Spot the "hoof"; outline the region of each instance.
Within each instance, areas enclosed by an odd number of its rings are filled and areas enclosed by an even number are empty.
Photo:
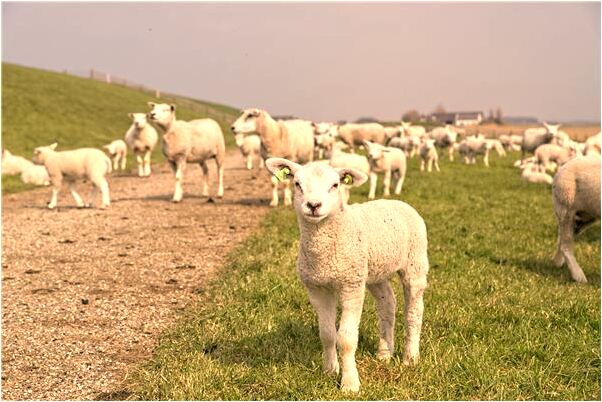
[[[358,378],[354,378],[352,379],[343,379],[341,382],[341,391],[346,392],[352,393],[356,393],[359,392],[360,386],[360,382]]]
[[[377,355],[377,359],[384,362],[389,362],[391,359],[392,355],[390,351],[386,350],[381,350],[383,351],[378,351]]]
[[[404,356],[403,360],[403,364],[406,366],[414,366],[418,364],[419,359],[419,355],[414,355],[416,356]]]
[[[276,201],[271,201],[269,205],[271,207],[276,207],[278,206],[278,202]]]
[[[330,363],[325,363],[323,371],[326,375],[335,376],[337,376],[340,370],[340,368],[339,364],[337,360],[335,360],[334,363],[328,364]]]
[[[574,281],[581,284],[585,284],[588,282],[586,277],[584,273],[582,272],[578,274],[572,274],[572,277]]]
[[[109,204],[101,204],[99,208],[105,210],[103,209],[107,209],[109,206]]]

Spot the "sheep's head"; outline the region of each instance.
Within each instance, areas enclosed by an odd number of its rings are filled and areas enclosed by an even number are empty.
[[[425,147],[425,148],[430,149],[435,148],[435,144],[436,140],[432,139],[425,139],[423,143]]]
[[[249,133],[257,131],[257,121],[263,111],[259,109],[254,108],[244,110],[240,117],[232,124],[231,129],[234,134],[243,133]]]
[[[112,144],[104,145],[103,148],[107,150],[107,153],[111,156],[115,156],[116,153],[115,144],[111,143]]]
[[[316,136],[330,133],[331,128],[332,124],[323,122],[321,123],[313,123],[312,121],[312,127]]]
[[[554,124],[549,124],[545,122],[543,122],[544,127],[546,128],[548,133],[555,135],[558,133],[558,130],[561,125],[560,124],[552,125]]]
[[[128,113],[128,117],[130,118],[137,129],[142,129],[146,126],[147,122],[147,115],[144,113]],[[150,112],[149,115],[150,117]]]
[[[161,125],[169,125],[173,121],[175,114],[176,106],[173,104],[156,104],[152,102],[148,102],[148,105],[151,109],[148,114],[149,119]]]
[[[48,146],[44,146],[35,148],[33,154],[33,162],[37,164],[44,164],[45,161],[47,156],[48,155],[55,152],[55,150],[58,145],[57,143],[54,143]]]
[[[341,211],[345,206],[340,189],[341,185],[360,186],[367,180],[367,175],[354,169],[345,168],[339,169],[320,163],[310,163],[303,166],[282,158],[271,158],[266,160],[266,168],[280,180],[293,180],[295,186],[294,201],[294,206],[299,219],[313,223],[317,223]]]
[[[390,150],[383,146],[379,144],[364,140],[363,143],[366,149],[368,158],[371,160],[379,160],[383,157],[385,152],[390,152]]]

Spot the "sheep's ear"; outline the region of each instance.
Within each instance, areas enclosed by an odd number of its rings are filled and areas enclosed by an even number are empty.
[[[131,120],[133,117],[133,113],[128,113],[128,116]]]
[[[156,104],[153,102],[147,102],[147,105],[152,109],[154,108]]]
[[[170,107],[170,108],[172,112],[176,110],[176,106],[175,104],[171,104]]]
[[[372,145],[368,140],[363,140],[362,142],[365,147],[368,148]]]
[[[268,170],[280,181],[292,178],[298,169],[301,168],[301,165],[283,158],[270,158],[265,161],[265,165]]]
[[[50,149],[55,150],[57,148],[58,144],[59,143],[54,142],[56,143],[51,144],[49,147]]]
[[[340,169],[335,169],[338,173],[340,177],[340,183],[342,184],[349,185],[357,187],[362,185],[368,180],[368,176],[364,173],[358,170],[350,168],[338,168]]]

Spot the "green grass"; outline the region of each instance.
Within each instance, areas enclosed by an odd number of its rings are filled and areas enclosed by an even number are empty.
[[[227,147],[234,147],[234,140],[228,128],[238,115],[237,109],[182,97],[163,97],[159,100],[155,99],[153,94],[117,85],[112,85],[89,79],[3,63],[2,68],[2,146],[15,154],[31,158],[34,147],[59,142],[59,151],[83,147],[99,147],[115,139],[123,138],[132,121],[127,117],[127,112],[144,112],[148,110],[147,102],[151,101],[177,104],[177,118],[185,120],[208,117],[216,119],[222,128]],[[30,187],[21,185],[18,180],[3,178],[2,189],[4,193],[19,191]],[[160,146],[156,146],[152,157],[155,162],[163,161]],[[135,158],[132,152],[128,153],[128,167],[135,170]]]
[[[493,156],[491,169],[442,161],[442,173],[419,173],[417,160],[412,160],[401,198],[415,207],[427,222],[431,268],[425,300],[425,313],[421,344],[421,362],[414,368],[403,367],[399,350],[403,344],[403,299],[398,280],[394,279],[398,302],[396,341],[398,353],[389,365],[375,360],[378,336],[374,302],[367,296],[361,323],[357,361],[363,388],[357,399],[384,400],[396,399],[459,400],[479,399],[600,400],[600,224],[590,228],[576,240],[576,255],[590,282],[580,286],[571,281],[567,268],[557,269],[549,263],[555,249],[556,225],[552,209],[550,186],[522,183],[517,169],[511,166],[513,158],[499,159]],[[218,278],[199,292],[199,298],[161,338],[152,358],[128,377],[133,399],[282,400],[346,399],[351,396],[340,393],[336,380],[321,374],[321,350],[316,317],[294,268],[299,238],[294,210],[281,207],[268,213],[259,231],[232,253]],[[365,202],[368,189],[366,184],[353,193],[353,202]]]

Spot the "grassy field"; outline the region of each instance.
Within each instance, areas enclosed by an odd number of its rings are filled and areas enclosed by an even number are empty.
[[[375,359],[378,338],[375,308],[371,297],[367,297],[361,324],[357,361],[363,387],[356,397],[340,393],[337,381],[322,374],[317,319],[294,270],[299,237],[293,208],[272,209],[259,231],[229,256],[229,262],[210,285],[198,290],[199,298],[162,337],[152,359],[128,375],[131,399],[222,399],[271,400],[356,399],[387,400],[395,399],[458,400],[487,399],[600,400],[600,223],[578,237],[575,253],[590,282],[582,286],[572,282],[566,268],[558,269],[549,263],[555,249],[556,229],[549,186],[528,184],[520,180],[518,170],[511,166],[514,158],[493,158],[489,169],[442,161],[442,173],[419,173],[417,159],[411,162],[401,199],[413,205],[423,216],[428,226],[431,269],[425,300],[425,313],[421,344],[421,363],[414,368],[403,367],[399,351],[403,343],[403,301],[398,280],[394,279],[398,302],[396,342],[398,352],[388,365]],[[354,192],[352,202],[365,202],[368,189],[366,184]]]
[[[131,124],[127,112],[144,112],[148,110],[147,101],[174,103],[178,106],[177,117],[185,120],[206,117],[205,113],[209,107],[225,115],[226,119],[219,120],[228,147],[234,146],[234,140],[229,130],[230,125],[238,115],[238,110],[221,105],[216,105],[187,98],[163,97],[159,100],[153,99],[153,94],[83,78],[3,63],[2,68],[2,146],[15,154],[31,158],[34,147],[51,144],[56,141],[62,150],[84,147],[99,147],[123,136]],[[3,177],[2,192],[12,192],[30,188],[22,184],[17,177]],[[159,145],[153,153],[153,161],[164,161]],[[132,152],[128,152],[128,169],[135,169],[135,158]]]

